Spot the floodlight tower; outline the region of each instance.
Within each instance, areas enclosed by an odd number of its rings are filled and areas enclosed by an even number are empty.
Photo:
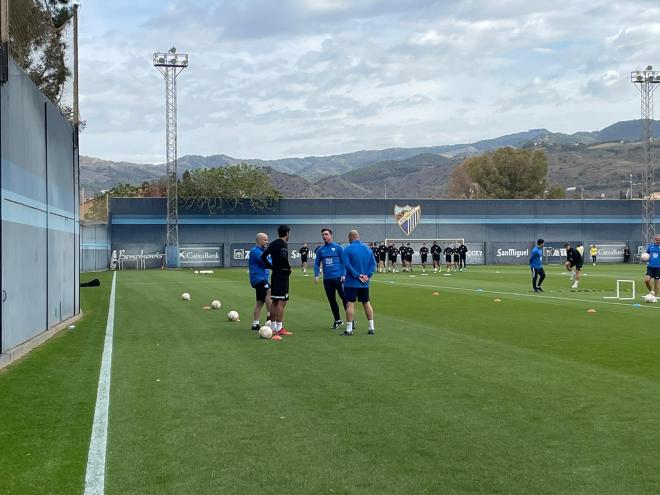
[[[642,235],[643,241],[647,244],[652,243],[655,233],[655,208],[653,196],[655,183],[654,174],[653,137],[652,133],[653,111],[653,94],[660,81],[660,71],[654,71],[650,64],[644,71],[632,71],[631,76],[631,81],[639,89],[641,96],[641,110],[643,149],[646,168],[643,181],[643,228]]]
[[[166,143],[167,165],[167,230],[166,267],[179,267],[178,240],[178,209],[177,180],[177,101],[176,78],[188,65],[188,54],[178,54],[173,46],[167,53],[153,53],[153,64],[163,75],[165,79],[166,113]]]

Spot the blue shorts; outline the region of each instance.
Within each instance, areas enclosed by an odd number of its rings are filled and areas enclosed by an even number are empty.
[[[647,266],[647,268],[646,275],[653,279],[658,280],[660,280],[660,267],[653,267]]]
[[[362,303],[369,302],[369,288],[344,287],[344,295],[347,302],[355,302],[356,300]]]

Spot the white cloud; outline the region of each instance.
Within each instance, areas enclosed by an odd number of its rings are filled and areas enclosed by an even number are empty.
[[[111,8],[100,2],[85,2],[81,14],[81,109],[88,124],[80,145],[83,153],[104,158],[164,162],[164,82],[151,65],[151,54],[173,46],[190,54],[190,66],[179,76],[179,154],[227,154],[238,157],[275,158],[293,155],[330,154],[393,146],[421,146],[465,142],[538,127],[564,132],[598,129],[616,121],[638,117],[638,96],[628,81],[630,71],[655,62],[654,42],[660,32],[660,6],[641,0],[622,3],[565,1],[541,6],[517,0],[481,1],[364,0],[356,3],[342,0],[247,0],[243,2],[194,0],[183,3],[142,2],[132,18],[131,9]]]

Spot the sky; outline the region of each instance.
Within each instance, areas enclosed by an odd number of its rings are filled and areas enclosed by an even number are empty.
[[[630,80],[630,72],[655,63],[660,69],[657,41],[660,35],[660,2],[639,0],[616,2],[609,0],[535,2],[512,0],[231,0],[170,2],[159,0],[80,0],[80,109],[87,126],[81,137],[81,154],[111,160],[153,164],[165,162],[165,81],[152,64],[152,54],[176,46],[178,53],[189,53],[189,66],[178,76],[178,156],[227,154],[234,157],[270,159],[346,153],[360,150],[465,143],[538,128],[567,133],[598,130],[618,121],[640,118],[640,95]]]

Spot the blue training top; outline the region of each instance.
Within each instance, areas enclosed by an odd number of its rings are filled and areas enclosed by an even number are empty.
[[[269,278],[269,272],[265,265],[261,259],[261,256],[264,250],[261,246],[256,245],[249,251],[249,277],[251,286],[254,287],[260,282],[264,281],[268,282]]]
[[[376,265],[372,250],[358,239],[354,241],[348,246],[343,251],[342,261],[346,269],[346,277],[344,283],[344,287],[365,288],[369,287],[369,281],[362,283],[359,279],[359,275],[364,274],[371,277],[376,268]]]
[[[647,253],[650,254],[650,258],[648,266],[654,268],[660,268],[660,246],[658,246],[654,243],[651,243],[647,248]]]
[[[314,271],[315,277],[318,277],[320,273],[320,264],[323,263],[323,271],[324,279],[336,279],[345,276],[346,272],[345,268],[342,262],[342,255],[344,248],[338,244],[332,242],[323,245],[316,250],[316,257],[314,267]]]
[[[542,262],[542,247],[537,246],[532,249],[529,261],[529,265],[531,268],[540,269],[543,267]]]

